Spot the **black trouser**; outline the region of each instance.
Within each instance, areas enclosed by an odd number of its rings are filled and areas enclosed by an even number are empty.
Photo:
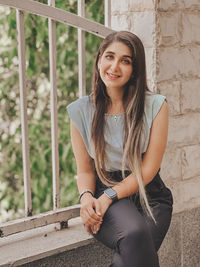
[[[168,230],[171,221],[173,198],[170,190],[166,187],[161,178],[158,172],[151,182],[145,187],[148,199],[157,223],[155,224],[151,217],[146,215],[142,210],[139,199],[139,194],[137,193],[130,197],[122,199],[112,204],[104,215],[103,222],[99,231],[94,237],[108,247],[114,249],[115,252],[113,258],[111,266],[116,267],[159,267],[159,262],[157,252]],[[96,188],[95,197],[98,198],[107,187],[101,182],[96,174]],[[115,171],[109,173],[114,180],[121,181],[122,177],[121,171]],[[126,177],[130,173],[126,172]]]

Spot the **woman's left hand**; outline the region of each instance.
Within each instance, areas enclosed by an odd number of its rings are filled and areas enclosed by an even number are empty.
[[[98,199],[101,209],[101,212],[102,218],[111,204],[112,204],[112,200],[109,198],[103,193]]]
[[[109,198],[104,194],[102,194],[97,200],[100,207],[102,219],[105,214],[107,210],[112,203],[112,200]],[[92,232],[94,233],[97,233],[99,231],[101,224],[99,223],[100,224],[96,224],[91,227],[92,228]]]

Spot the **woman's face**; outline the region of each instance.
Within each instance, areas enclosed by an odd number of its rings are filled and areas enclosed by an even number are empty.
[[[100,74],[102,80],[106,86],[107,89],[120,89],[124,87],[124,86],[129,80],[132,74],[133,69],[132,64],[132,54],[130,49],[128,46],[121,42],[115,42],[111,44],[110,44],[99,59],[98,64],[98,66]]]

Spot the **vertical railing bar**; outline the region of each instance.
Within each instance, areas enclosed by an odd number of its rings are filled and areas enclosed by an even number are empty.
[[[32,202],[31,195],[30,172],[30,155],[29,151],[28,132],[27,106],[27,102],[26,81],[26,67],[25,50],[25,46],[24,23],[24,14],[21,10],[16,10],[16,15],[18,35],[18,47],[19,69],[19,74],[20,96],[20,104],[21,120],[22,142],[23,164],[24,187],[25,212],[26,216],[31,216],[32,214]]]
[[[78,68],[79,86],[79,97],[86,95],[86,83],[85,66],[85,33],[83,30],[79,29],[78,30]],[[84,17],[85,17],[85,0],[78,0],[78,15]]]
[[[51,131],[52,153],[52,168],[53,190],[53,200],[54,210],[60,207],[60,200],[59,179],[59,165],[58,144],[58,129],[57,108],[57,95],[56,74],[56,23],[54,20],[50,19],[48,20],[49,26],[49,51],[50,71],[50,75],[51,91],[50,95],[51,109]],[[48,0],[48,5],[55,7],[55,0]]]
[[[104,25],[107,27],[111,27],[111,0],[104,0]]]

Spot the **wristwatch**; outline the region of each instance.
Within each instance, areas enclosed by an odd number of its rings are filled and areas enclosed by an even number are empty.
[[[114,189],[110,187],[111,188],[107,188],[104,192],[107,196],[109,198],[113,201],[111,202],[116,202],[118,200],[117,193]]]

